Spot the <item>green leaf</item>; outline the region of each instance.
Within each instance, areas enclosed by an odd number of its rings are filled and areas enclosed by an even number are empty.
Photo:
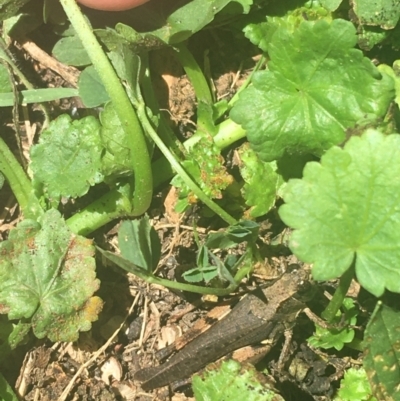
[[[97,72],[93,66],[89,66],[80,74],[78,82],[79,94],[83,102],[86,107],[91,108],[97,107],[109,101],[109,96]]]
[[[373,393],[378,400],[387,400],[400,401],[399,385],[400,381],[400,351],[399,347],[400,341],[400,314],[399,310],[390,308],[379,301],[365,331],[364,342],[366,348],[363,363],[370,381]]]
[[[223,261],[211,252],[207,250],[210,258],[212,261],[213,265],[215,265],[218,276],[220,281],[224,282],[228,282],[232,285],[236,285],[236,283],[229,269],[232,266],[227,266]]]
[[[317,2],[310,7],[310,6],[299,7],[293,10],[289,10],[283,17],[268,17],[266,21],[248,24],[243,30],[247,38],[258,47],[265,52],[268,52],[272,37],[279,28],[283,28],[293,33],[305,19],[309,21],[313,21],[321,19],[325,19],[329,22],[333,21],[331,15],[325,8],[319,6]]]
[[[141,267],[137,266],[137,265],[121,256],[108,251],[105,251],[98,247],[97,246],[97,250],[104,256],[104,258],[128,272],[136,275],[142,279],[150,282],[151,278],[154,277],[152,273],[147,271]]]
[[[215,288],[199,286],[160,278],[155,276],[150,272],[149,272],[120,256],[107,251],[105,251],[97,247],[98,251],[104,256],[104,258],[128,272],[132,273],[149,283],[153,283],[182,291],[188,291],[201,294],[205,294],[226,295],[233,291],[237,286],[237,284],[224,288]]]
[[[122,257],[127,260],[133,263],[137,266],[149,272],[155,271],[159,261],[161,253],[161,245],[160,240],[153,226],[150,224],[149,217],[146,215],[136,220],[124,221],[121,225],[118,232],[118,242]]]
[[[241,364],[234,360],[228,360],[218,364],[209,365],[202,374],[193,376],[193,390],[196,401],[270,401],[284,401],[283,398],[267,385],[262,374],[257,372],[254,367],[249,364]]]
[[[253,221],[249,220],[242,220],[236,224],[229,227],[226,231],[227,235],[232,241],[236,241],[236,243],[240,243],[244,241],[247,241],[254,244],[257,239],[259,231],[259,224]]]
[[[34,179],[44,185],[45,192],[49,198],[57,199],[61,196],[70,197],[77,197],[85,195],[91,186],[102,181],[103,177],[100,171],[102,146],[100,136],[100,123],[92,116],[72,121],[68,115],[62,115],[56,119],[52,121],[47,129],[42,132],[39,143],[31,148],[31,168],[34,174]]]
[[[358,369],[354,368],[351,368],[345,371],[344,377],[341,381],[339,390],[333,401],[377,401],[376,397],[372,397],[372,391],[365,370],[362,368]]]
[[[342,0],[319,0],[319,3],[325,8],[330,11],[334,11],[339,7],[342,2]]]
[[[14,16],[22,6],[30,1],[31,0],[0,0],[0,20],[3,21],[8,18]]]
[[[26,104],[39,103],[51,101],[58,100],[62,98],[74,97],[79,95],[78,90],[71,88],[45,88],[47,89],[42,89],[26,90],[19,92],[20,98],[18,102],[20,104]],[[0,93],[0,107],[14,106],[14,101],[15,97],[13,92],[8,93]]]
[[[72,66],[81,67],[86,66],[91,64],[91,61],[81,41],[78,36],[69,36],[61,39],[56,43],[52,50],[52,52],[56,59],[57,59],[64,64]]]
[[[308,339],[308,343],[313,347],[318,347],[326,349],[333,348],[339,351],[343,349],[344,345],[353,341],[355,334],[354,329],[348,327],[349,325],[354,326],[357,320],[357,310],[353,299],[349,298],[344,298],[342,307],[344,310],[344,316],[339,310],[332,322],[329,323],[332,325],[345,325],[342,329],[330,328],[324,328],[316,324],[316,333]]]
[[[101,130],[101,136],[103,145],[106,150],[102,158],[102,172],[109,180],[118,177],[132,174],[133,166],[129,149],[126,145],[127,141],[126,134],[122,128],[120,120],[111,102],[107,102],[100,114],[100,121],[102,125]]]
[[[263,161],[271,161],[280,157],[285,153],[312,153],[319,156],[332,146],[341,143],[345,138],[345,130],[366,119],[376,120],[384,116],[394,93],[392,80],[384,74],[383,78],[370,60],[364,57],[361,51],[353,48],[357,41],[355,28],[350,22],[338,19],[330,24],[323,20],[315,22],[304,21],[293,33],[283,27],[275,32],[269,45],[270,62],[268,71],[261,71],[254,74],[253,85],[243,91],[231,112],[231,119],[242,125],[253,148]]]
[[[395,85],[395,91],[396,95],[394,100],[400,108],[400,60],[396,60],[393,64],[393,68],[385,64],[382,64],[378,66],[379,71],[387,74],[393,78]]]
[[[212,266],[208,265],[209,266],[204,266],[198,267],[185,271],[182,275],[182,276],[186,281],[190,283],[203,281],[207,283],[211,281],[213,279],[218,276],[218,270],[216,266]]]
[[[31,324],[29,323],[17,322],[19,323],[11,322],[5,315],[0,315],[0,366],[4,363],[11,352],[19,345],[24,341],[31,328]]]
[[[35,1],[31,1],[25,5],[20,11],[4,21],[2,27],[3,37],[4,39],[8,37],[15,38],[19,38],[29,36],[30,33],[38,28],[43,25],[43,10],[41,6],[38,7],[38,3],[33,2]]]
[[[385,29],[393,29],[399,20],[400,16],[400,4],[398,0],[376,0],[372,2],[369,0],[353,0],[352,4],[354,12],[355,13],[360,24],[365,25],[378,25]]]
[[[9,72],[5,65],[1,64],[0,65],[0,93],[2,94],[13,91],[12,90],[12,87],[10,82],[9,73]],[[13,105],[13,103],[10,104]]]
[[[382,42],[390,36],[390,31],[383,30],[382,28],[373,26],[361,25],[358,29],[358,44],[361,49],[365,51],[369,51],[375,46]],[[378,69],[380,70],[378,65]]]
[[[197,267],[189,270],[183,273],[182,276],[186,281],[191,282],[196,282],[204,280],[207,283],[213,279],[217,277],[223,282],[229,281],[228,282],[233,285],[237,285],[236,284],[229,269],[232,268],[232,265],[226,264],[219,258],[210,251],[206,245],[202,245],[199,250],[197,254],[196,261]],[[232,261],[228,259],[228,263]]]
[[[246,241],[252,244],[257,240],[259,229],[259,224],[253,221],[247,220],[243,220],[232,226],[222,232],[212,233],[207,237],[206,243],[207,247],[217,249],[215,248],[227,249]]]
[[[3,375],[0,372],[0,399],[6,401],[19,401],[19,399],[17,396],[14,392],[12,388],[5,379]]]
[[[193,0],[177,8],[166,18],[162,27],[150,33],[158,37],[166,43],[171,44],[182,42],[211,22],[216,14],[233,0],[214,0],[210,1],[198,0]]]
[[[251,9],[251,7],[255,2],[252,0],[233,0],[217,14],[214,22],[217,26],[221,24],[221,25],[232,20],[232,16],[236,16],[242,14],[248,14]]]
[[[266,214],[275,204],[278,190],[283,183],[283,179],[276,171],[276,162],[267,163],[260,160],[255,152],[247,144],[238,149],[238,155],[240,159],[239,169],[245,183],[241,191],[243,197],[246,203],[250,208],[245,214],[251,218],[255,218]]]
[[[76,341],[80,330],[89,330],[101,307],[101,300],[96,297],[90,298],[99,286],[99,281],[95,277],[95,269],[94,250],[91,240],[72,234],[57,210],[50,210],[43,215],[38,222],[26,219],[10,232],[9,239],[0,243],[0,252],[2,256],[0,263],[0,276],[2,284],[0,294],[1,313],[7,313],[10,319],[31,319],[34,334],[39,338],[47,336],[53,341]]]
[[[109,29],[98,32],[102,35],[102,40],[108,44],[114,42],[114,44],[118,43],[119,45],[129,43],[130,50],[131,54],[135,53],[137,54],[142,52],[160,48],[165,47],[165,43],[158,37],[151,33],[142,33],[138,32],[130,26],[119,22],[116,26],[116,32]]]
[[[360,284],[377,297],[382,295],[385,289],[400,293],[400,243],[399,239],[400,207],[400,136],[396,134],[385,136],[376,130],[369,130],[361,137],[352,137],[343,149],[336,147],[331,148],[321,159],[321,163],[311,162],[306,165],[303,174],[303,179],[291,179],[283,191],[284,204],[278,212],[285,223],[295,229],[290,238],[290,248],[298,258],[307,263],[313,263],[313,277],[317,280],[329,280],[341,276],[352,264],[355,257],[355,271]]]

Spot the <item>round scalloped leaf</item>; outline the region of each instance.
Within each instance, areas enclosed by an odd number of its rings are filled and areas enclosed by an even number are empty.
[[[97,315],[94,310],[99,310],[99,302],[88,304],[88,300],[99,287],[99,282],[95,276],[95,269],[94,248],[91,240],[72,234],[57,210],[50,210],[41,217],[38,223],[31,220],[25,220],[10,232],[9,239],[0,243],[0,279],[2,284],[0,288],[0,295],[1,313],[7,313],[10,319],[31,319],[34,333],[39,339],[47,336],[54,341],[73,341],[77,339],[79,330],[89,330],[90,322],[96,320]]]
[[[313,263],[313,275],[316,280],[329,280],[341,276],[351,265],[355,257],[355,273],[361,285],[376,296],[381,296],[385,289],[400,293],[400,136],[396,134],[385,136],[376,130],[369,130],[361,137],[352,137],[343,149],[336,147],[331,148],[321,159],[321,163],[311,162],[306,165],[303,174],[303,179],[290,180],[282,193],[286,204],[280,208],[279,213],[283,221],[294,229],[290,241],[290,249],[304,262]]]
[[[244,28],[243,31],[246,37],[255,45],[265,52],[269,52],[269,46],[273,35],[281,26],[292,32],[306,19],[310,21],[325,19],[330,22],[332,21],[332,17],[326,8],[321,7],[317,4],[313,4],[310,6],[297,8],[293,10],[289,10],[283,17],[267,17],[267,21],[247,24]]]
[[[263,375],[255,370],[254,366],[247,364],[241,364],[234,360],[230,360],[208,365],[201,375],[193,376],[193,390],[197,401],[216,400],[221,400],[240,401],[244,400],[251,401],[283,401],[282,397],[274,391]]]
[[[272,161],[282,156],[286,150],[289,153],[312,153],[319,156],[327,149],[344,141],[346,129],[355,126],[357,122],[368,120],[373,121],[384,116],[394,95],[392,79],[385,75],[381,75],[369,59],[363,57],[362,51],[353,48],[357,42],[356,30],[350,22],[336,18],[332,23],[322,20],[315,22],[305,21],[293,32],[281,26],[273,35],[268,47],[270,59],[269,70],[256,73],[253,78],[253,85],[243,91],[231,112],[231,119],[242,125],[253,148],[264,161]]]
[[[100,123],[92,116],[72,121],[70,116],[62,115],[55,120],[51,122],[47,130],[42,132],[39,143],[31,148],[31,168],[34,174],[34,180],[43,183],[46,194],[50,198],[57,199],[61,196],[70,197],[77,197],[85,195],[91,186],[102,181],[101,166],[102,145],[100,135]]]

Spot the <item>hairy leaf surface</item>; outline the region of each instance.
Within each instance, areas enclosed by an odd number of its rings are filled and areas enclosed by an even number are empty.
[[[355,257],[355,273],[361,285],[376,296],[382,295],[385,289],[395,292],[400,292],[400,243],[399,239],[400,217],[400,136],[396,134],[385,136],[376,130],[369,130],[361,137],[352,137],[343,149],[336,147],[331,148],[321,159],[321,163],[309,162],[304,169],[303,179],[290,179],[282,194],[286,204],[280,208],[279,213],[284,222],[294,229],[290,242],[290,248],[301,260],[313,264],[313,275],[316,280],[329,280],[341,276],[351,265]]]
[[[355,28],[350,22],[338,19],[330,23],[323,20],[315,22],[303,21],[294,33],[281,26],[273,35],[268,48],[270,57],[269,70],[259,72],[254,75],[252,86],[244,90],[231,112],[232,119],[242,125],[253,148],[264,161],[272,161],[282,156],[285,151],[289,153],[312,153],[319,156],[332,146],[341,143],[345,138],[345,130],[360,121],[380,119],[385,114],[394,94],[392,78],[381,75],[369,59],[365,58],[360,50],[354,49],[357,40]]]
[[[221,400],[240,401],[244,400],[253,401],[283,401],[283,398],[272,389],[270,385],[265,383],[265,378],[259,373],[255,369],[251,364],[241,364],[234,360],[222,361],[224,362],[209,365],[201,375],[195,375],[193,378],[193,389],[196,400],[200,401],[213,400]]]
[[[9,239],[0,243],[0,278],[2,284],[0,288],[0,313],[7,313],[10,319],[31,319],[33,330],[36,336],[40,338],[47,336],[53,341],[73,341],[77,339],[79,330],[90,330],[92,321],[96,320],[102,304],[100,299],[92,296],[99,286],[99,282],[95,277],[95,270],[94,249],[92,241],[80,236],[76,236],[71,233],[57,210],[50,210],[40,218],[38,223],[27,219],[21,222],[15,229],[10,232]]]
[[[245,183],[241,191],[246,203],[250,208],[245,214],[253,218],[261,216],[269,211],[274,206],[278,189],[283,183],[283,179],[276,171],[276,162],[265,163],[261,161],[253,150],[247,146],[243,146],[238,151],[240,159],[240,171]]]
[[[372,2],[369,0],[353,0],[353,10],[362,25],[378,25],[385,29],[391,29],[395,27],[400,17],[400,0],[376,0]]]
[[[127,141],[126,134],[122,127],[112,103],[108,102],[104,108],[100,115],[100,120],[102,125],[101,132],[101,137],[106,151],[103,156],[102,161],[103,164],[102,171],[106,177],[114,176],[115,177],[132,173],[133,168],[129,149],[126,145]]]
[[[48,129],[42,132],[39,143],[31,148],[31,168],[34,174],[34,180],[43,184],[44,190],[49,198],[57,199],[61,196],[70,197],[77,197],[85,195],[91,186],[102,181],[103,177],[100,172],[102,147],[100,135],[100,125],[94,117],[86,117],[80,120],[72,121],[70,117],[65,114],[52,121]]]

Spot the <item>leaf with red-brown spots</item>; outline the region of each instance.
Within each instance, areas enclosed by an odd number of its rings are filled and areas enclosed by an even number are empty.
[[[99,283],[95,275],[94,248],[91,241],[83,237],[74,235],[65,224],[58,211],[50,210],[41,217],[38,222],[27,220],[22,221],[10,234],[9,239],[0,244],[0,279],[2,284],[0,288],[0,297],[1,313],[7,313],[10,319],[30,319],[34,333],[39,338],[49,337],[53,341],[73,341],[77,339],[79,331],[85,331],[91,329],[91,322],[97,319],[97,314],[101,308],[101,300],[96,297],[92,298],[93,293],[98,289]]]

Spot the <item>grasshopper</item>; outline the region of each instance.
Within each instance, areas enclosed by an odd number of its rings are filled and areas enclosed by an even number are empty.
[[[231,312],[189,343],[175,354],[166,362],[160,366],[141,369],[134,374],[134,379],[140,381],[143,390],[148,391],[188,377],[200,370],[210,363],[240,348],[260,342],[267,339],[275,343],[284,332],[292,327],[298,314],[304,309],[305,305],[302,299],[305,289],[309,289],[309,272],[303,269],[298,269],[284,274],[271,286],[248,294],[238,302]]]

